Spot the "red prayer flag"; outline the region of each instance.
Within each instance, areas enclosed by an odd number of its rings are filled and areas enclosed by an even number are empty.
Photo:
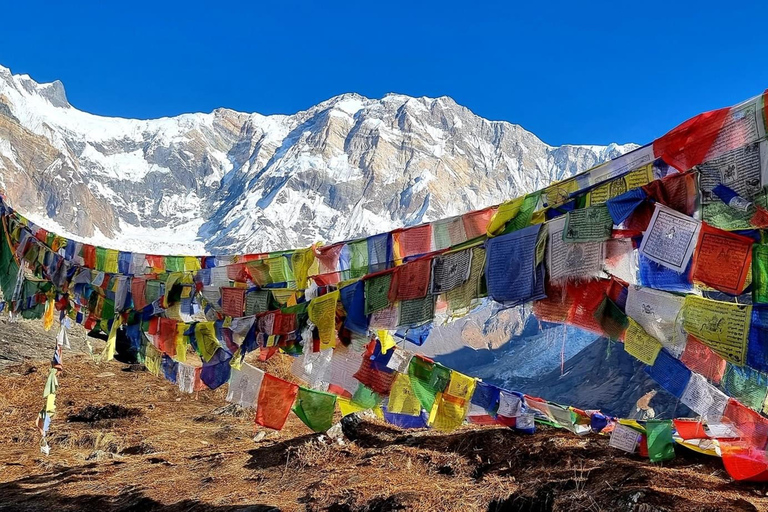
[[[703,162],[712,145],[715,141],[730,112],[730,108],[724,108],[700,114],[688,120],[653,142],[654,156],[662,159],[668,164],[673,166],[681,171],[685,171]]]
[[[393,302],[397,300],[408,300],[422,298],[426,296],[429,290],[431,266],[431,258],[421,258],[396,267],[390,287],[389,296],[389,300]]]
[[[85,266],[91,269],[94,269],[96,265],[96,248],[89,244],[83,244],[82,249],[82,255],[84,262],[84,266]]]
[[[727,364],[726,360],[716,353],[706,345],[691,335],[688,335],[686,345],[680,359],[689,369],[700,374],[715,384],[719,384],[725,372]]]
[[[709,438],[708,434],[705,431],[702,422],[696,420],[676,419],[672,421],[678,434],[683,440],[696,439],[704,439]]]
[[[467,241],[486,234],[488,224],[498,208],[490,207],[485,209],[467,213],[462,218],[464,225]]]
[[[267,373],[263,377],[259,394],[256,415],[256,423],[263,426],[277,430],[282,429],[293,405],[299,389],[298,385],[284,380]]]
[[[432,228],[431,224],[426,224],[392,232],[393,242],[400,248],[400,258],[417,255],[424,254],[431,252],[432,238]]]
[[[245,296],[245,288],[221,287],[221,295],[222,311],[225,315],[233,317],[240,317],[243,315]]]
[[[753,239],[716,228],[702,223],[697,246],[694,253],[693,274],[693,280],[729,294],[738,295],[743,291],[747,275],[751,268]]]

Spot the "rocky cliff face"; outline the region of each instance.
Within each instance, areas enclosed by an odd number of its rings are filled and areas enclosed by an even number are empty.
[[[254,252],[305,246],[317,240],[336,241],[436,219],[487,206],[541,187],[637,147],[633,145],[551,147],[518,125],[482,119],[449,98],[414,98],[394,94],[373,100],[353,94],[340,95],[297,114],[265,116],[218,109],[208,114],[187,114],[172,118],[139,120],[99,117],[78,110],[68,103],[62,83],[39,84],[26,75],[16,75],[0,66],[0,181],[11,203],[40,224],[108,246],[159,253]]]

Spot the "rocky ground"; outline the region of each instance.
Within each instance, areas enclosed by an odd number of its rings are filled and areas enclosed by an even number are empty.
[[[474,511],[627,510],[648,512],[662,510],[767,510],[766,485],[732,483],[719,460],[679,449],[677,459],[660,465],[608,448],[608,438],[596,435],[581,437],[557,429],[541,428],[531,437],[500,427],[466,428],[446,434],[426,430],[404,431],[370,418],[344,422],[338,438],[311,433],[293,414],[282,432],[265,431],[254,425],[252,412],[225,406],[225,389],[184,396],[170,384],[143,371],[133,372],[115,361],[98,365],[84,355],[65,354],[65,369],[59,378],[58,412],[51,427],[49,457],[40,452],[34,423],[46,378],[48,350],[53,346],[55,333],[39,330],[40,321],[0,325],[0,349],[6,360],[0,375],[0,510],[63,510],[264,511],[283,510],[338,511],[439,510]],[[284,362],[272,359],[269,370],[279,374],[287,370]],[[83,347],[81,335],[72,344]],[[25,355],[38,355],[36,360],[23,359]]]

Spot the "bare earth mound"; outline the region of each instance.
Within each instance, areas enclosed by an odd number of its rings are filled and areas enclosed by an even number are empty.
[[[768,510],[765,486],[731,483],[720,461],[678,448],[678,458],[661,466],[608,448],[606,437],[592,435],[580,438],[561,430],[542,428],[531,437],[500,427],[466,428],[447,434],[430,431],[403,431],[373,420],[345,421],[343,445],[311,432],[293,415],[282,432],[260,432],[249,413],[224,406],[225,387],[194,396],[181,394],[174,386],[145,372],[129,372],[116,362],[98,366],[83,356],[69,356],[60,379],[59,409],[51,430],[51,456],[41,455],[33,425],[46,376],[46,363],[23,363],[2,370],[0,380],[0,510],[144,510],[213,511],[326,510],[330,511],[443,510],[545,511],[552,510]]]

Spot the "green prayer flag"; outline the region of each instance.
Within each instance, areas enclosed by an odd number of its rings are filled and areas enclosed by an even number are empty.
[[[602,241],[610,239],[613,226],[613,221],[606,205],[602,204],[597,206],[569,211],[566,215],[565,226],[562,234],[564,242],[573,243],[593,241]]]
[[[96,247],[96,262],[95,266],[97,270],[102,272],[106,270],[106,257],[107,249],[102,247]]]
[[[344,277],[347,279],[356,279],[365,276],[368,272],[368,244],[367,239],[348,244],[347,246],[350,252],[350,261],[348,275]]]
[[[428,295],[423,298],[408,300],[403,300],[400,302],[398,326],[418,326],[430,321],[434,318],[435,306],[435,295]]]
[[[381,399],[379,395],[369,388],[361,383],[360,383],[351,400],[355,404],[361,407],[368,409],[375,407],[380,403]]]
[[[386,308],[390,305],[389,298],[389,291],[392,279],[392,272],[387,273],[365,280],[365,314],[368,315],[380,310]]]
[[[754,410],[761,411],[768,393],[768,376],[753,369],[748,367],[739,367],[729,362],[727,365],[727,369],[722,379],[721,384],[726,393]]]
[[[541,191],[536,191],[526,196],[519,212],[516,216],[507,223],[502,234],[506,234],[518,230],[522,229],[530,225],[531,218],[539,202]]]
[[[418,357],[412,357],[408,370],[411,381],[411,386],[414,393],[425,410],[431,411],[434,404],[437,393],[443,391],[450,380],[450,376],[451,370],[437,363],[432,363]]]
[[[674,443],[672,432],[672,420],[648,420],[646,424],[647,441],[649,457],[652,462],[659,462],[669,460],[675,458]]]
[[[164,259],[165,270],[168,272],[184,272],[184,256],[165,256]]]
[[[336,399],[336,395],[306,388],[300,386],[293,410],[296,415],[311,429],[315,432],[325,432],[332,426],[335,409]]]
[[[753,302],[760,303],[768,303],[768,245],[760,244],[753,244],[752,272],[753,292]]]

